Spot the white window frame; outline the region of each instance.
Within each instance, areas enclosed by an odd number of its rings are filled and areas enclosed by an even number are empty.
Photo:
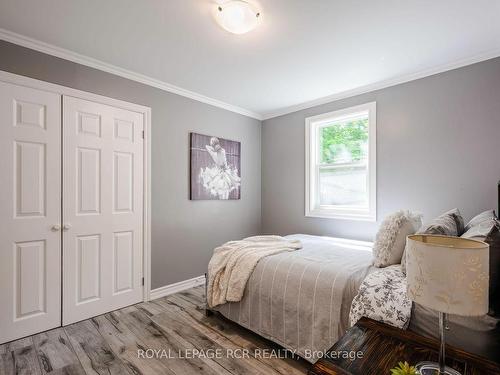
[[[305,216],[312,217],[369,221],[376,221],[376,102],[368,103],[331,112],[311,117],[305,118],[305,181]],[[360,112],[368,112],[368,163],[367,174],[368,208],[358,208],[346,206],[319,205],[319,165],[318,161],[319,155],[319,130],[320,128],[334,122],[343,120],[359,115]]]

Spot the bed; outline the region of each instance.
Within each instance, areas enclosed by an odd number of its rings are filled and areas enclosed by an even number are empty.
[[[286,252],[264,258],[258,263],[247,284],[241,301],[228,303],[207,310],[208,315],[215,311],[228,319],[274,342],[313,363],[343,335],[349,327],[349,314],[352,301],[366,276],[381,269],[372,266],[372,243],[328,237],[297,234],[285,237],[291,239],[299,239],[302,243],[302,249],[290,253]],[[447,334],[447,342],[454,346],[496,361],[500,350],[500,320],[487,315],[479,318],[469,318],[454,316],[449,317],[450,329]],[[435,337],[438,331],[438,317],[436,312],[414,303],[408,329],[425,336]]]
[[[357,293],[361,283],[367,275],[377,269],[371,265],[372,261],[371,243],[327,237],[297,234],[285,237],[289,239],[299,239],[302,243],[302,249],[290,253],[286,252],[264,258],[258,263],[247,284],[242,300],[234,303],[228,303],[218,306],[213,309],[229,319],[278,344],[311,362],[315,362],[322,353],[333,345],[345,332],[349,327],[349,313],[352,300]]]
[[[296,251],[281,253],[263,258],[257,265],[248,281],[241,301],[228,303],[207,310],[207,314],[216,311],[228,319],[274,342],[313,363],[342,336],[349,327],[349,315],[352,302],[366,277],[375,278],[377,270],[382,270],[372,265],[372,243],[360,241],[300,234],[294,234],[285,238],[301,240],[302,248]],[[449,315],[450,330],[447,334],[447,343],[498,362],[500,349],[500,318],[487,315],[473,318],[461,317]],[[417,304],[412,304],[408,329],[425,336],[435,336],[438,331],[438,320],[437,313]],[[500,213],[500,181],[498,187],[499,208]]]

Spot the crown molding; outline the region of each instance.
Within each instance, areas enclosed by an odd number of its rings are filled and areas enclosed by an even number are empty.
[[[495,49],[474,56],[469,58],[461,59],[450,63],[437,66],[414,73],[403,75],[386,80],[380,81],[369,85],[363,86],[324,97],[280,109],[280,110],[268,112],[263,114],[263,121],[320,105],[363,94],[398,85],[423,78],[484,61],[495,58],[500,56],[500,49]]]
[[[196,93],[154,78],[149,77],[96,59],[59,47],[19,34],[0,28],[0,39],[12,43],[50,55],[112,74],[137,82],[188,98],[210,105],[259,120],[262,120],[262,115],[258,113]]]
[[[494,58],[500,57],[500,49],[494,49],[478,55],[427,69],[414,73],[403,75],[327,96],[262,114],[220,101],[206,96],[123,68],[65,49],[19,34],[0,28],[0,39],[15,44],[99,70],[103,71],[153,87],[207,104],[262,121],[277,117],[331,102],[351,97],[405,83],[469,65]]]

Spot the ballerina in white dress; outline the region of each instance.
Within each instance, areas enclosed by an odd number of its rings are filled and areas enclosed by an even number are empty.
[[[215,163],[215,166],[203,168],[201,168],[200,175],[200,180],[202,181],[204,188],[208,190],[212,196],[216,196],[220,199],[229,199],[229,194],[234,190],[239,188],[241,179],[238,175],[238,170],[232,166],[228,165],[226,157],[225,149],[221,147],[218,138],[212,137],[210,141],[210,145],[205,145],[206,149]]]

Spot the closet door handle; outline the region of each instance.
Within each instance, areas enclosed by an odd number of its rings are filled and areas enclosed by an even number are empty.
[[[56,232],[61,230],[61,226],[58,224],[56,224],[52,226],[51,229],[52,231]]]
[[[66,231],[72,228],[71,224],[68,223],[63,225],[63,230]]]

